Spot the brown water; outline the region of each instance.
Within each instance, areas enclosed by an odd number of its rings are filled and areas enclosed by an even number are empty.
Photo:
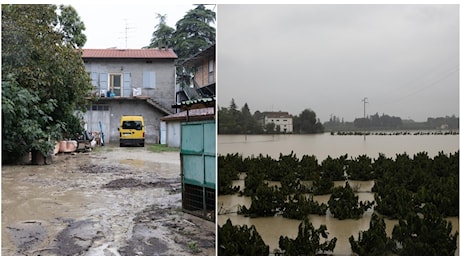
[[[397,154],[401,154],[405,152],[410,155],[423,151],[427,151],[429,156],[436,156],[440,150],[446,153],[453,152],[459,150],[459,135],[404,135],[392,136],[386,135],[348,136],[330,135],[328,132],[323,134],[306,135],[218,135],[218,154],[237,153],[241,153],[244,157],[253,155],[266,154],[277,159],[280,153],[289,154],[293,151],[299,157],[304,154],[311,155],[315,155],[320,162],[328,156],[335,158],[345,154],[355,157],[364,154],[374,158],[378,157],[380,152],[389,157],[393,157]]]
[[[59,244],[64,236],[58,236],[68,227],[81,225],[82,228],[71,229],[69,241],[75,240],[86,249],[79,253],[86,255],[120,255],[134,248],[134,255],[162,254],[167,255],[192,255],[189,246],[185,243],[198,240],[189,236],[196,235],[203,240],[215,241],[215,224],[181,212],[180,156],[178,152],[152,153],[143,148],[122,148],[105,146],[92,153],[59,154],[52,165],[2,166],[2,255],[74,255],[57,249],[64,247]],[[215,247],[210,248],[202,246],[198,241],[196,247],[202,250],[198,255],[215,255]],[[163,249],[151,253],[153,246],[165,244]],[[153,206],[155,218],[147,218]],[[176,233],[168,227],[177,227],[181,234]],[[105,187],[110,183],[120,183],[116,186]],[[190,227],[197,228],[193,232],[186,229]],[[148,240],[147,246],[143,240]]]
[[[300,159],[304,154],[316,156],[319,163],[330,155],[333,159],[345,154],[353,158],[365,154],[375,159],[381,153],[393,158],[398,154],[406,153],[410,156],[423,151],[427,152],[431,158],[441,151],[448,153],[456,152],[459,148],[459,135],[428,135],[418,136],[414,135],[400,136],[366,136],[365,140],[363,136],[332,136],[328,133],[316,135],[276,135],[272,136],[218,135],[218,154],[239,153],[246,157],[259,154],[268,155],[275,159],[281,154],[290,154],[292,150]],[[222,226],[229,218],[233,225],[254,225],[266,244],[270,246],[271,254],[278,246],[278,241],[280,236],[296,237],[300,220],[287,219],[280,216],[259,218],[249,218],[236,214],[239,204],[250,208],[251,202],[250,197],[240,197],[236,195],[218,196],[218,205],[219,211],[222,215],[218,215],[218,225]],[[327,226],[329,234],[328,241],[334,237],[338,239],[333,254],[344,256],[353,255],[348,239],[352,234],[357,240],[360,231],[368,230],[373,209],[369,209],[359,220],[339,220],[331,216],[329,210],[326,216],[312,215],[308,217],[316,229],[322,224]],[[350,181],[351,187],[356,189],[360,201],[373,201],[374,195],[371,191],[374,181]],[[398,220],[385,220],[387,233],[390,237],[394,227]],[[453,227],[452,234],[459,230],[459,217],[449,217]],[[331,195],[313,196],[320,203],[326,203]],[[240,180],[234,182],[234,186],[244,187],[243,175]],[[342,186],[345,182],[335,182],[335,186]],[[272,182],[268,185],[281,185],[276,182]],[[457,247],[456,255],[460,254]]]

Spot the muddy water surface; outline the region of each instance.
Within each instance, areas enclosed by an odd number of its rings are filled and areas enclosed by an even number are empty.
[[[372,158],[377,158],[381,153],[390,158],[394,158],[398,154],[407,153],[410,157],[419,152],[427,152],[430,157],[436,156],[441,151],[447,154],[459,151],[459,135],[409,135],[405,136],[373,135],[365,137],[359,136],[342,136],[325,134],[303,135],[218,135],[218,153],[222,155],[238,153],[244,158],[252,156],[267,155],[275,159],[279,158],[280,153],[286,155],[292,152],[300,159],[304,155],[314,155],[320,163],[329,156],[335,158],[347,154],[349,158],[355,158],[361,155],[366,155]],[[278,242],[281,235],[296,238],[300,221],[283,218],[278,216],[265,218],[248,218],[236,214],[238,207],[244,205],[249,208],[251,204],[251,197],[234,196],[218,196],[218,207],[220,215],[218,217],[218,225],[222,226],[229,218],[233,225],[254,225],[265,243],[269,245],[271,252],[279,247]],[[357,239],[360,231],[368,230],[373,209],[369,209],[359,220],[340,220],[333,218],[329,212],[324,216],[312,215],[308,217],[316,229],[321,225],[326,225],[329,233],[329,240],[336,236],[338,240],[333,254],[347,256],[352,254],[348,238],[352,235]],[[350,182],[351,187],[356,189],[360,201],[374,201],[374,194],[370,191],[374,185],[373,181],[365,182],[355,182]],[[452,223],[452,234],[459,230],[459,217],[451,217],[446,219]],[[385,220],[387,234],[391,235],[393,228],[398,222],[393,220]],[[314,200],[320,203],[327,203],[330,195],[314,196]],[[244,176],[241,176],[239,181],[235,181],[234,185],[244,189]],[[272,186],[280,186],[280,182],[268,182]],[[334,182],[335,186],[343,185],[343,182]],[[457,247],[456,255],[460,254]]]
[[[13,166],[2,166],[2,255],[215,255],[215,223],[181,212],[180,156],[178,152],[151,153],[144,148],[122,148],[106,146],[89,153],[57,154],[52,165],[34,166],[29,165]]]
[[[298,227],[301,222],[300,220],[288,219],[281,216],[252,218],[246,217],[237,214],[238,207],[245,205],[248,209],[251,205],[251,198],[237,195],[223,195],[218,197],[219,209],[218,224],[220,226],[224,225],[229,218],[233,225],[246,225],[249,227],[254,225],[264,241],[270,248],[271,255],[275,249],[279,248],[279,236],[286,236],[292,239],[296,238],[298,234]],[[368,230],[373,210],[373,208],[366,211],[360,219],[349,219],[341,220],[334,218],[328,210],[326,216],[313,215],[309,215],[309,219],[314,227],[317,229],[322,225],[326,225],[329,234],[328,239],[337,238],[336,246],[332,255],[347,256],[353,255],[348,239],[352,234],[356,241],[359,236],[359,232]],[[350,186],[356,191],[359,201],[374,201],[374,195],[371,191],[375,181],[349,181]],[[399,221],[386,219],[385,218],[386,230],[387,235],[391,237],[392,230]],[[450,217],[446,219],[452,223],[452,235],[459,230],[459,221],[458,217]],[[323,203],[327,204],[331,194],[314,196],[313,199],[319,203]],[[233,186],[239,186],[242,190],[244,187],[244,180],[234,181]],[[334,181],[334,187],[344,186],[344,181]],[[273,186],[277,185],[280,186],[279,182],[271,182],[268,184]],[[458,247],[455,254],[458,255]]]

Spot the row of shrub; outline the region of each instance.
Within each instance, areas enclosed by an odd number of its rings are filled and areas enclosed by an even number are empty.
[[[390,256],[394,255],[409,256],[421,255],[426,256],[454,256],[457,248],[458,231],[451,235],[452,225],[438,214],[431,204],[427,204],[420,213],[409,215],[406,220],[401,220],[394,226],[391,237],[386,234],[386,225],[383,217],[376,213],[372,214],[368,230],[359,232],[358,239],[351,235],[348,240],[353,254],[363,256]],[[286,236],[279,236],[279,247],[274,249],[273,254],[281,256],[308,255],[332,255],[337,242],[337,237],[329,238],[326,225],[322,225],[316,230],[307,217],[299,224],[297,237],[293,239]],[[218,227],[218,256],[226,255],[261,256],[270,254],[270,248],[263,240],[253,224],[250,228],[246,225],[233,225],[229,218],[224,225]]]
[[[354,253],[360,255],[450,255],[455,254],[458,232],[451,236],[452,225],[444,219],[448,216],[458,216],[459,195],[458,191],[459,161],[458,151],[448,155],[441,152],[431,159],[425,151],[415,154],[412,158],[405,154],[399,154],[393,159],[381,154],[374,160],[365,155],[349,159],[347,154],[336,158],[328,157],[319,164],[315,156],[305,155],[299,160],[293,152],[288,155],[280,155],[277,160],[270,157],[261,155],[244,158],[238,154],[229,154],[218,157],[219,183],[219,195],[237,193],[251,197],[251,208],[240,207],[238,213],[249,217],[272,216],[278,213],[284,217],[302,220],[297,238],[293,240],[286,237],[280,237],[279,248],[274,251],[278,255],[316,255],[332,252],[335,246],[334,238],[319,244],[319,235],[326,239],[325,226],[315,231],[307,219],[309,214],[325,215],[328,209],[333,216],[339,219],[360,218],[365,211],[375,205],[369,230],[361,233],[357,241],[350,237],[350,244]],[[360,202],[347,180],[374,180],[373,190],[375,199],[373,202]],[[219,227],[219,254],[248,254],[237,250],[238,246],[229,246],[237,241],[225,241],[223,227]],[[399,219],[399,223],[393,230],[391,238],[386,236],[383,218]],[[328,204],[319,204],[313,200],[311,195],[331,194]],[[233,181],[238,179],[242,172],[246,173],[244,190],[233,186]],[[345,180],[344,187],[334,187],[333,181]],[[268,186],[267,181],[280,181],[281,186]],[[232,227],[233,232],[239,232],[240,227]],[[312,185],[306,186],[303,181],[311,181]],[[229,231],[231,223],[227,222],[225,228]],[[252,237],[256,232],[254,227],[250,233]],[[230,247],[237,251],[227,251]],[[245,239],[237,243],[244,243]],[[261,243],[260,248],[265,248]]]
[[[280,155],[277,160],[265,155],[253,156],[245,158],[238,154],[218,155],[218,195],[239,193],[244,196],[251,196],[253,209],[248,210],[243,207],[241,214],[253,216],[269,216],[285,212],[287,207],[298,208],[302,206],[309,208],[308,213],[317,214],[324,214],[324,206],[318,205],[306,194],[310,193],[314,195],[333,194],[331,198],[336,198],[336,193],[341,193],[345,195],[352,192],[350,187],[334,187],[334,181],[359,180],[374,180],[373,190],[376,204],[375,210],[387,217],[394,219],[403,218],[411,211],[427,203],[431,203],[436,206],[438,211],[445,216],[458,216],[459,197],[458,193],[459,177],[459,151],[448,155],[440,152],[431,159],[425,151],[415,154],[412,158],[405,153],[396,155],[396,159],[388,158],[382,153],[378,158],[372,159],[365,154],[352,159],[345,155],[335,158],[328,157],[319,164],[315,156],[305,155],[299,160],[293,152],[288,155]],[[233,185],[233,181],[238,180],[241,172],[246,172],[243,191]],[[349,206],[357,203],[357,196],[348,195]],[[267,185],[266,180],[280,182],[280,187],[271,187]],[[311,181],[312,185],[306,185],[304,181]]]

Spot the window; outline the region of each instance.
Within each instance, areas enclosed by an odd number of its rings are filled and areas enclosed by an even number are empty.
[[[122,126],[123,129],[129,129],[142,130],[142,122],[140,121],[123,121]]]
[[[143,88],[156,88],[156,73],[153,71],[147,71],[143,72]]]
[[[213,83],[215,81],[214,76],[214,60],[209,60],[208,67],[209,74],[208,75],[208,83]]]
[[[112,95],[119,96],[121,96],[122,90],[122,75],[120,74],[109,74],[109,89]]]
[[[109,109],[109,105],[107,104],[92,104],[91,106],[87,107],[87,110],[98,111],[108,111]]]

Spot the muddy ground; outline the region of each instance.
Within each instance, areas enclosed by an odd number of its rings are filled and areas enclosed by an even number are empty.
[[[27,165],[2,166],[2,255],[57,255],[61,256],[90,255],[108,256],[113,255],[131,256],[162,255],[215,255],[216,223],[184,212],[181,208],[180,156],[178,152],[164,152],[156,153],[148,151],[148,147],[131,147],[101,146],[90,152],[82,153],[59,153],[53,160],[53,164],[37,166]]]

